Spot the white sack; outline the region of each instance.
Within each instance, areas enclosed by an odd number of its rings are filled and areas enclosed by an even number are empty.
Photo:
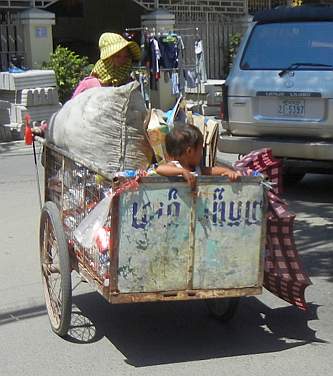
[[[137,89],[139,85],[136,81],[120,87],[103,87],[86,90],[65,103],[63,107],[51,118],[46,137],[47,141],[52,143],[61,148],[72,153],[78,157],[96,164],[96,166],[107,172],[113,172],[126,169],[137,169],[147,167],[147,155],[151,154],[151,149],[146,138],[143,125],[146,114],[145,104],[141,94]]]

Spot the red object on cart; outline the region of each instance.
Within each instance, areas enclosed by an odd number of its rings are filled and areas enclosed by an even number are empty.
[[[25,117],[25,144],[27,145],[31,145],[33,141],[33,136],[30,124],[31,118],[32,117],[28,114],[26,114]]]

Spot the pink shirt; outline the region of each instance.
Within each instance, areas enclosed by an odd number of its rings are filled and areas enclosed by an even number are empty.
[[[102,86],[99,80],[96,78],[92,76],[89,76],[80,81],[73,94],[72,97],[74,97],[79,94],[88,89],[95,87],[100,87]]]

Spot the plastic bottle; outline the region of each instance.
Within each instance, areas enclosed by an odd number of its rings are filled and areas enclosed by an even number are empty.
[[[133,178],[137,176],[137,174],[136,170],[123,170],[125,171],[120,171],[115,173],[115,176],[118,177]]]

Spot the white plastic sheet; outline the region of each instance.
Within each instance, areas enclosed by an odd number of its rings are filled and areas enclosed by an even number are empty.
[[[83,247],[90,248],[94,245],[98,231],[104,226],[107,220],[109,212],[112,196],[112,194],[109,194],[97,204],[93,210],[86,216],[78,226],[73,233],[75,238]]]
[[[95,163],[97,167],[108,172],[113,172],[126,169],[138,169],[147,167],[147,158],[153,154],[146,137],[143,124],[147,112],[143,98],[138,89],[139,84],[135,81],[120,87],[102,87],[89,89],[76,96],[69,101],[52,117],[46,135],[47,141],[74,154],[84,160]]]

